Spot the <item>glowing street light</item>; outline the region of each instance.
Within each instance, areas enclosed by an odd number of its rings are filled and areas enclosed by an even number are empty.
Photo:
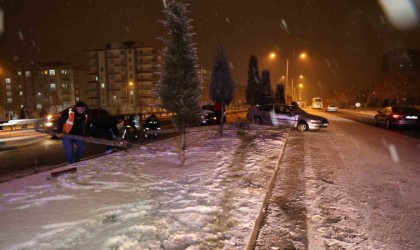
[[[271,53],[270,53],[269,57],[270,55],[270,59],[275,59],[276,58],[276,54],[273,52]]]
[[[289,58],[286,58],[286,74],[285,78],[281,77],[283,78],[281,79],[285,79],[285,88],[290,90],[285,92],[287,93],[288,92],[290,96],[289,95],[289,99],[294,99],[293,98],[294,94],[293,77],[292,79],[291,86],[289,86]],[[307,54],[304,52],[302,52],[301,54],[300,52],[299,58],[302,62],[303,61],[307,59]],[[269,55],[270,59],[273,60],[277,57],[276,53],[275,52],[271,52]],[[302,79],[303,79],[303,75],[300,75],[299,78]],[[286,101],[288,99],[287,95],[286,97]],[[292,100],[288,100],[290,101]]]
[[[302,99],[302,90],[304,86],[301,82],[298,86],[299,86],[299,101],[303,100]]]
[[[128,108],[129,105],[129,86],[130,88],[134,85],[133,81],[129,81],[127,85],[126,86],[126,104]]]

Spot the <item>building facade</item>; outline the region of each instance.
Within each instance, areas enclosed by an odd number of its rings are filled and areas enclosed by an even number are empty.
[[[83,100],[90,106],[95,106],[104,108],[108,110],[112,113],[127,113],[142,112],[146,113],[162,111],[158,104],[159,103],[153,92],[155,86],[159,80],[159,73],[161,69],[161,50],[150,46],[142,46],[131,44],[125,46],[113,48],[109,45],[104,49],[89,50],[85,52],[85,63],[88,69],[88,77],[86,85],[82,95]]]
[[[0,76],[2,93],[0,105],[0,109],[17,115],[22,107],[26,106],[32,118],[37,118],[37,113],[41,108],[45,108],[49,113],[56,113],[65,108],[72,106],[76,101],[80,100],[80,93],[88,71],[82,65],[71,65],[67,63],[57,62],[51,62],[47,63],[39,63],[31,67],[22,67],[2,70],[5,71]]]
[[[155,88],[159,81],[162,61],[162,50],[151,46],[137,45],[131,42],[127,42],[122,46],[114,46],[108,45],[103,49],[88,50],[84,52],[85,65],[76,65],[60,62],[39,63],[34,66],[9,69],[3,69],[0,73],[0,113],[8,111],[17,114],[23,106],[27,107],[32,117],[37,117],[36,113],[43,107],[50,113],[57,113],[64,109],[73,105],[78,101],[83,101],[91,108],[104,108],[113,114],[132,113],[152,113],[165,112],[160,106],[160,100],[154,92]],[[201,103],[210,103],[209,90],[211,72],[201,68],[198,72],[202,85],[202,96]]]

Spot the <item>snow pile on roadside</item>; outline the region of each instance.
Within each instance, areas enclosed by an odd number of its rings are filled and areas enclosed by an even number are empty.
[[[278,162],[279,154],[285,142],[286,132],[281,130],[228,130],[220,140],[216,131],[210,131],[188,134],[189,147],[186,154],[186,165],[180,166],[176,151],[177,142],[168,140],[134,148],[76,164],[78,171],[72,174],[63,175],[55,179],[47,179],[44,173],[0,184],[0,219],[5,230],[0,231],[0,249],[160,249],[190,249],[243,248],[247,243],[263,201],[270,179]]]

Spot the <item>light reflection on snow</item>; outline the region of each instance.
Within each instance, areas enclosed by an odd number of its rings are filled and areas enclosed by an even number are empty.
[[[393,161],[394,162],[398,163],[400,161],[398,153],[396,148],[394,144],[390,144],[389,147],[390,154]]]

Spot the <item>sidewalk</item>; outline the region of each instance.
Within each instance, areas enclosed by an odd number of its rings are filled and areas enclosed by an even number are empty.
[[[223,138],[219,139],[217,131],[208,131],[188,134],[187,142],[189,146],[186,153],[186,165],[180,165],[177,152],[177,140],[172,139],[141,146],[136,144],[132,149],[89,160],[72,165],[78,172],[61,175],[53,179],[47,172],[0,184],[0,218],[4,230],[0,231],[0,249],[203,249],[244,249],[250,244],[256,223],[287,137],[288,130],[274,130],[263,128],[263,130],[226,130]]]

